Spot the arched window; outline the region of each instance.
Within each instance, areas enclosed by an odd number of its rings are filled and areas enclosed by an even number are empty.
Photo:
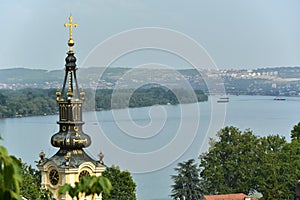
[[[79,175],[79,182],[80,180],[83,176],[90,176],[90,172],[86,170],[82,170]]]
[[[62,121],[68,120],[67,119],[67,110],[64,104],[61,104],[63,105],[59,105],[61,106],[60,109],[60,117]]]

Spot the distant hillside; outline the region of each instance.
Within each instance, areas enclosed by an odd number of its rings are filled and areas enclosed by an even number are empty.
[[[51,71],[40,69],[16,68],[10,69],[0,69],[0,83],[7,84],[28,84],[37,83],[39,84],[47,82],[62,82],[64,75],[64,70],[53,70]],[[82,68],[78,69],[77,74],[80,81],[86,82],[90,80],[97,80],[102,72],[104,71],[104,68],[94,67],[88,68]],[[127,68],[108,68],[105,72],[101,78],[102,79],[110,81],[111,80],[115,80],[122,75],[125,71],[130,70]]]
[[[1,69],[0,72],[0,83],[9,84],[14,84],[18,83],[22,84],[33,83],[40,83],[57,81],[61,80],[61,77],[63,77],[63,70],[56,70],[50,71],[38,69],[17,68],[13,68],[11,69]]]

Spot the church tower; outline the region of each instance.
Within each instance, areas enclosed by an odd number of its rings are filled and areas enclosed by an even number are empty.
[[[58,188],[66,183],[73,185],[80,180],[81,176],[101,176],[105,168],[102,160],[103,158],[103,153],[98,154],[99,160],[92,159],[83,149],[91,145],[91,138],[83,132],[82,105],[85,99],[85,93],[81,90],[79,91],[76,75],[76,58],[72,49],[75,43],[72,36],[73,28],[78,26],[75,22],[74,24],[71,15],[69,18],[69,23],[65,23],[64,26],[69,28],[69,38],[68,42],[69,50],[67,53],[65,68],[65,73],[63,85],[61,91],[56,92],[56,97],[59,107],[59,119],[58,123],[59,129],[58,133],[54,134],[51,139],[52,146],[59,148],[58,152],[50,158],[46,158],[43,152],[40,153],[40,159],[37,166],[41,173],[42,178],[41,183],[43,187],[50,190],[57,199],[72,199],[64,195],[60,196],[58,194]],[[95,197],[95,199],[102,199],[99,197]]]

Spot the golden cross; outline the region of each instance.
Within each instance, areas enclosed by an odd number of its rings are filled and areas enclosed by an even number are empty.
[[[76,23],[73,24],[73,18],[71,14],[69,18],[69,23],[65,23],[64,25],[65,27],[69,27],[70,41],[72,38],[73,26],[76,27],[79,25]]]

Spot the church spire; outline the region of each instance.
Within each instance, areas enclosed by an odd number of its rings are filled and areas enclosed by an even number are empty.
[[[101,176],[105,169],[103,161],[103,153],[98,154],[100,160],[96,160],[88,155],[83,148],[90,146],[91,140],[89,136],[83,132],[83,127],[84,123],[82,117],[82,106],[85,99],[85,94],[83,91],[79,91],[76,74],[76,58],[72,49],[75,43],[73,39],[73,27],[79,26],[73,22],[72,15],[69,18],[69,23],[65,23],[65,27],[69,27],[69,37],[68,44],[69,48],[65,62],[65,74],[62,89],[56,92],[56,99],[59,106],[59,118],[58,122],[59,128],[58,132],[51,137],[51,145],[60,149],[48,159],[42,151],[39,155],[40,159],[37,166],[41,173],[41,183],[42,187],[50,190],[56,199],[61,200],[71,200],[71,196],[61,195],[59,193],[59,189],[61,185],[68,184],[75,185],[75,182],[79,182],[83,176]],[[101,200],[101,196],[96,195],[92,198],[86,198]]]
[[[71,150],[77,149],[79,150],[83,148],[88,147],[91,143],[90,137],[83,133],[82,127],[84,123],[82,120],[82,105],[85,98],[85,94],[83,91],[79,92],[77,79],[76,74],[76,58],[72,49],[75,43],[73,39],[73,27],[77,27],[79,25],[73,22],[73,18],[71,15],[69,18],[69,23],[65,23],[64,26],[69,28],[69,38],[68,42],[69,50],[67,53],[65,68],[65,73],[63,85],[62,90],[56,93],[57,98],[56,99],[59,105],[59,120],[57,123],[59,124],[60,128],[59,132],[52,136],[51,140],[51,144],[56,147],[60,147],[62,149]]]

